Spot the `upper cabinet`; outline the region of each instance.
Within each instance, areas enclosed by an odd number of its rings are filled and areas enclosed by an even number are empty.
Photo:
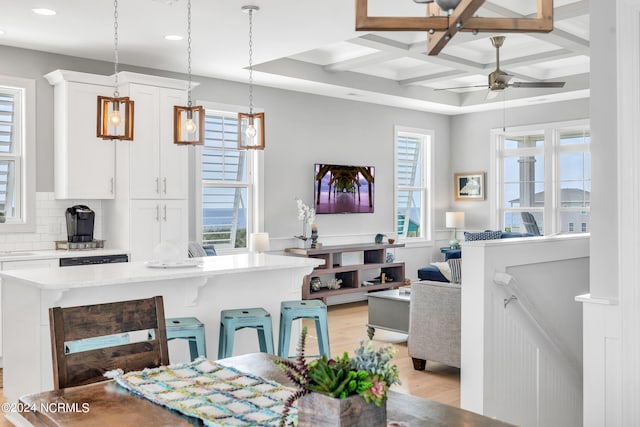
[[[54,191],[57,199],[113,199],[115,191],[115,145],[113,141],[97,138],[97,96],[112,96],[114,88],[109,86],[109,79],[103,76],[59,70],[57,70],[44,76],[54,87]]]
[[[135,101],[135,128],[134,141],[129,144],[129,155],[130,199],[186,199],[188,190],[188,147],[180,146],[173,143],[173,106],[186,104],[186,94],[184,90],[131,83],[129,87],[129,97]]]

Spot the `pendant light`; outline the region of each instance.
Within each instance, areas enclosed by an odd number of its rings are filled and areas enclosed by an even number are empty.
[[[97,137],[104,139],[117,140],[133,140],[134,128],[133,120],[134,110],[134,102],[127,97],[119,97],[118,88],[118,0],[114,0],[114,52],[115,56],[114,67],[114,76],[115,80],[113,97],[98,96],[97,121]]]
[[[253,32],[253,13],[259,11],[259,7],[252,5],[242,6],[242,11],[249,14],[249,113],[238,113],[238,120],[239,129],[238,138],[238,150],[257,149],[261,150],[265,148],[264,133],[264,113],[253,113],[253,64],[252,60],[253,52],[253,46],[252,42]]]
[[[191,61],[191,0],[187,1],[187,30],[188,36],[187,40],[188,72],[188,77],[187,106],[174,106],[174,143],[180,145],[202,145],[204,142],[204,117],[205,115],[203,106],[192,106],[191,92],[192,88]]]

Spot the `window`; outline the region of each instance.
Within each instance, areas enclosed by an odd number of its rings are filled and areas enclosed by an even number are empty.
[[[207,109],[205,117],[205,142],[201,149],[201,236],[203,244],[213,244],[216,250],[235,249],[246,249],[248,245],[248,235],[253,231],[255,188],[254,179],[255,175],[256,151],[237,150],[238,130],[237,113]]]
[[[429,189],[430,179],[431,143],[433,136],[432,131],[395,127],[395,228],[400,239],[417,239],[426,240],[430,239],[429,212],[431,208]]]
[[[0,212],[4,213],[6,222],[0,225],[0,231],[33,231],[35,224],[34,212],[35,189],[35,167],[31,167],[30,163],[35,161],[35,104],[35,85],[33,81],[21,79],[0,77]]]
[[[521,216],[522,212],[529,212],[533,215],[542,234],[567,233],[578,232],[574,224],[581,223],[580,232],[588,232],[591,182],[590,167],[590,135],[587,123],[545,126],[535,129],[512,130],[507,132],[496,132],[497,154],[497,172],[499,193],[498,208],[500,226],[516,231],[526,231],[523,226]]]
[[[15,174],[20,171],[21,165],[20,156],[22,151],[20,142],[21,116],[20,112],[21,96],[21,90],[5,87],[0,88],[0,211],[5,213],[6,217],[13,218],[20,215],[20,204],[16,204],[15,195],[15,190],[20,190],[20,173]]]

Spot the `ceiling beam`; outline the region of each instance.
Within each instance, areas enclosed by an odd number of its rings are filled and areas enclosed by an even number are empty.
[[[449,80],[455,77],[458,77],[469,74],[462,71],[446,71],[444,72],[436,73],[428,75],[423,75],[405,79],[400,80],[396,81],[401,85],[413,85],[425,83],[432,83]]]
[[[532,33],[527,36],[558,45],[562,47],[579,53],[585,55],[590,55],[590,43],[586,40],[556,28],[552,32],[546,33]],[[588,2],[582,1],[578,2],[581,8],[576,7],[570,10],[568,5],[559,7],[554,10],[554,17],[558,13],[566,19],[573,17],[569,13],[575,13],[577,17],[582,15],[582,11],[586,4],[587,12],[588,10]],[[484,4],[483,9],[499,15],[506,16],[513,15],[513,11],[507,8],[500,6],[488,1]],[[524,15],[518,15],[515,17],[522,18],[527,17]]]
[[[380,51],[333,63],[324,65],[324,69],[331,72],[347,70],[350,70],[363,67],[369,65],[377,64],[385,62],[405,56],[405,54],[399,50],[394,51]]]
[[[396,50],[402,53],[402,56],[408,57],[422,61],[426,63],[436,64],[461,70],[472,73],[482,72],[486,68],[484,64],[479,63],[468,60],[447,55],[433,56],[428,56],[424,54],[422,49],[419,50],[415,48],[415,44],[411,45],[399,42],[374,34],[368,34],[348,41],[348,42],[381,50],[392,51]]]

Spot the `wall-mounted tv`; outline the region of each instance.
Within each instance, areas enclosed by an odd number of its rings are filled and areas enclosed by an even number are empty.
[[[324,164],[315,164],[314,175],[314,203],[317,214],[348,213],[374,213],[374,196],[375,168],[371,166],[359,166]]]

